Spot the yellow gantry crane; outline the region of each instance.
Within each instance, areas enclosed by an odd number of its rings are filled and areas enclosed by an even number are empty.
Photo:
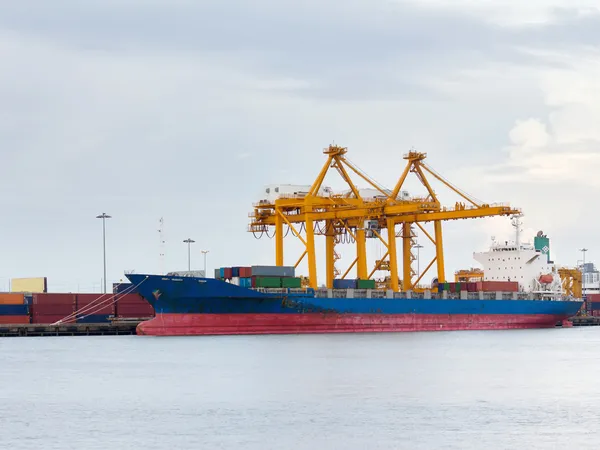
[[[254,205],[249,230],[254,233],[267,233],[272,226],[275,230],[276,265],[284,265],[284,226],[305,245],[305,250],[295,264],[296,268],[304,258],[308,257],[308,278],[310,287],[317,288],[317,269],[315,249],[315,235],[324,235],[326,242],[326,287],[332,288],[334,277],[340,273],[334,264],[339,258],[335,245],[347,240],[356,244],[356,258],[340,278],[345,278],[355,265],[358,279],[370,279],[377,270],[390,270],[390,288],[398,292],[400,284],[396,237],[402,239],[403,290],[409,290],[416,286],[431,267],[436,263],[438,281],[445,282],[442,233],[442,221],[516,214],[521,212],[505,205],[493,206],[476,201],[452,185],[424,163],[427,154],[410,151],[404,158],[407,164],[393,190],[386,189],[370,178],[346,158],[347,148],[331,145],[323,151],[327,158],[317,178],[306,192],[279,196],[273,201],[263,200]],[[413,226],[417,226],[436,247],[436,255],[416,280],[412,265],[415,258],[411,250],[415,244]],[[424,173],[430,174],[470,204],[456,203],[453,208],[442,207]],[[378,238],[383,244],[387,252],[370,271],[367,264],[366,238]],[[344,194],[335,194],[321,187],[330,169],[335,169],[350,190]],[[410,172],[414,173],[428,192],[425,198],[411,198],[402,188]],[[349,175],[356,175],[376,193],[368,196],[361,196],[360,191]],[[427,222],[433,222],[433,237],[422,225]]]

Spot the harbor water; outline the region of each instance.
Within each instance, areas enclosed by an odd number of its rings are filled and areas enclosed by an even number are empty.
[[[533,449],[598,448],[594,439],[600,417],[600,351],[600,327],[560,329],[379,334],[276,336],[240,336],[169,338],[133,336],[10,338],[0,339],[0,448],[21,449],[216,449],[348,449]]]

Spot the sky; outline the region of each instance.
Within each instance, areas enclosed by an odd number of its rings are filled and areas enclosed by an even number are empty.
[[[587,248],[586,261],[596,261],[600,250],[596,224],[600,215],[595,209],[600,182],[600,11],[594,0],[515,1],[427,0],[414,1],[336,0],[273,1],[108,0],[37,2],[25,0],[0,4],[0,181],[2,217],[0,228],[0,290],[8,288],[10,278],[47,276],[50,291],[100,292],[103,275],[102,222],[94,217],[105,212],[113,217],[106,222],[107,282],[122,280],[127,270],[145,273],[188,269],[186,238],[193,238],[191,269],[203,269],[202,250],[207,250],[207,271],[219,266],[274,264],[274,241],[247,233],[248,215],[267,183],[312,184],[324,161],[322,149],[333,143],[347,147],[349,159],[383,185],[393,187],[405,166],[402,156],[412,148],[427,153],[427,163],[454,184],[487,203],[504,202],[522,209],[525,238],[542,229],[551,238],[551,255],[559,265],[574,266]],[[509,218],[491,218],[444,223],[446,277],[458,269],[476,266],[471,254],[487,249],[491,237],[511,238]],[[302,251],[291,236],[286,239],[286,264],[293,264]],[[420,265],[426,265],[435,251],[421,239]],[[354,258],[352,246],[341,247],[340,270]],[[438,184],[436,190],[443,204],[453,205],[456,199]],[[160,258],[159,219],[164,218],[165,258]],[[381,253],[381,246],[371,241],[367,248],[371,264]],[[323,240],[319,240],[318,272],[324,270]],[[337,177],[326,180],[333,189],[346,188]],[[411,193],[420,194],[417,184],[410,185]]]

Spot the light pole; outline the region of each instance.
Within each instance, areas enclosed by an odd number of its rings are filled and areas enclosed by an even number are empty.
[[[412,246],[417,249],[417,280],[419,279],[420,275],[420,266],[419,249],[422,248],[423,248],[423,246],[419,244]]]
[[[103,280],[104,288],[104,293],[105,295],[107,291],[106,286],[107,282],[106,269],[106,251],[105,224],[105,220],[109,218],[111,218],[111,216],[106,214],[107,213],[103,213],[99,215],[95,218],[102,219],[103,229],[103,260],[104,270],[103,272],[104,276]]]
[[[188,271],[191,271],[191,244],[196,242],[190,238],[187,239],[182,242],[189,244],[188,245]]]
[[[202,255],[203,253],[204,259],[204,276],[205,278],[209,277],[207,275],[206,269],[207,271],[207,266],[206,261],[208,250],[201,250]]]
[[[583,255],[582,274],[582,296],[586,297],[585,296],[585,254],[588,250],[587,248],[583,248],[579,250],[581,251]]]

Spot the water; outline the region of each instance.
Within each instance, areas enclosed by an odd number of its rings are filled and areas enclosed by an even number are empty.
[[[112,337],[7,338],[0,340],[0,448],[13,449],[251,449],[348,449],[533,449],[598,448],[594,440],[600,417],[600,327],[567,329],[343,335],[163,338],[134,336]]]

